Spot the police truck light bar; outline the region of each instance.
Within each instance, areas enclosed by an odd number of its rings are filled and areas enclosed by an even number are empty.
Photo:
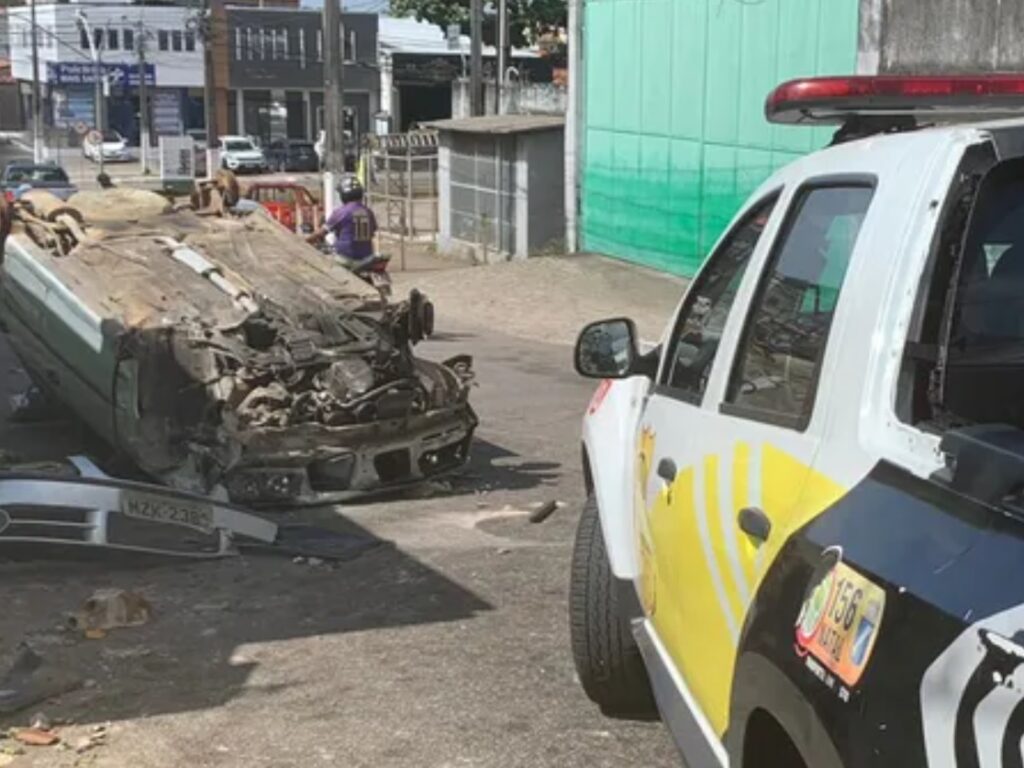
[[[765,115],[769,122],[791,124],[843,123],[854,117],[883,117],[906,118],[928,123],[966,120],[979,117],[1024,116],[1024,76],[1005,74],[987,75],[913,76],[892,75],[880,76],[821,77],[794,80],[781,84],[769,95],[765,105]]]

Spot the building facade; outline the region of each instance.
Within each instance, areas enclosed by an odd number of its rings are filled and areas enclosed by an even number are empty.
[[[282,8],[246,8],[229,6],[226,10],[227,34],[223,43],[227,74],[224,110],[228,132],[255,136],[264,141],[282,137],[315,139],[324,124],[324,90],[322,14],[316,9]],[[344,42],[344,102],[352,130],[361,135],[372,129],[373,116],[380,108],[380,78],[377,65],[377,40],[378,18],[375,14],[343,13],[341,35]]]
[[[1024,4],[962,0],[582,0],[580,87],[574,140],[579,153],[575,195],[579,213],[575,233],[580,248],[691,276],[748,195],[776,168],[828,143],[831,130],[769,125],[762,114],[765,97],[780,82],[802,76],[855,74],[1024,72],[1024,48],[1017,33],[1024,25]]]
[[[582,93],[578,140],[582,154],[579,169],[579,242],[582,249],[609,254],[680,274],[691,275],[749,193],[775,169],[827,142],[828,134],[814,129],[768,125],[763,116],[764,97],[779,83],[798,76],[855,72],[858,48],[858,0],[768,0],[756,3],[733,0],[584,0]]]
[[[180,135],[183,131],[203,126],[203,45],[197,30],[195,11],[183,6],[151,6],[116,3],[97,4],[69,3],[36,5],[36,35],[41,86],[43,121],[48,127],[74,135],[76,126],[95,124],[97,75],[109,81],[102,106],[105,126],[115,129],[135,144],[140,134],[139,78],[145,77],[149,89],[153,135]],[[12,76],[18,83],[25,114],[31,114],[30,104],[32,85],[32,31],[28,6],[16,6],[8,10],[8,34]],[[98,72],[92,56],[92,45],[99,51],[100,65]],[[88,33],[79,22],[79,13],[87,20]]]

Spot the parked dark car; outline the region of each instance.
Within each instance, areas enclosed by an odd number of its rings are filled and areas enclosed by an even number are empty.
[[[65,201],[77,191],[77,187],[72,183],[63,168],[55,164],[49,164],[19,163],[8,163],[0,177],[0,190],[8,200],[13,200],[18,190],[26,186],[35,189],[46,189]]]
[[[279,139],[271,142],[265,149],[268,164],[273,171],[301,171],[316,172],[319,168],[319,161],[313,143],[308,141]]]

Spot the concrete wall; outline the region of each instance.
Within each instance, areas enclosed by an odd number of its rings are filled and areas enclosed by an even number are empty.
[[[502,89],[501,95],[504,114],[565,114],[567,105],[566,87],[552,83],[512,83]],[[469,80],[465,78],[457,78],[452,83],[452,118],[462,118],[471,116],[470,103]],[[495,114],[495,82],[486,82],[485,87],[485,113]]]
[[[1024,1],[1011,0],[860,0],[861,27],[859,61],[869,73],[871,61],[877,62],[877,71],[885,73],[946,73],[1024,70]]]

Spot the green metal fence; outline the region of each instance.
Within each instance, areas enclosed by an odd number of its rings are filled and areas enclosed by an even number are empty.
[[[585,0],[584,11],[581,206],[582,247],[684,275],[692,274],[748,194],[774,169],[827,142],[829,133],[816,129],[768,125],[763,116],[764,97],[780,82],[800,75],[853,73],[856,65],[858,0]]]

